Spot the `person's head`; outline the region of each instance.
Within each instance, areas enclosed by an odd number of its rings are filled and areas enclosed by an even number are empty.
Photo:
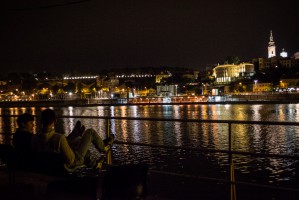
[[[54,110],[50,109],[46,109],[42,111],[41,114],[41,123],[43,127],[43,128],[47,128],[48,127],[56,122],[56,115]]]
[[[33,132],[34,123],[34,119],[33,115],[32,115],[28,113],[25,113],[18,116],[17,120],[17,124],[20,130],[21,129],[29,132]]]

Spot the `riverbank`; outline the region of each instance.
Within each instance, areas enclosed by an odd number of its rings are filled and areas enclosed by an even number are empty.
[[[86,99],[77,99],[75,100],[44,100],[26,101],[0,101],[0,107],[50,107],[55,106],[53,107],[62,106],[83,106],[88,105],[88,100]]]
[[[257,100],[247,99],[241,98],[243,99],[238,99],[218,101],[196,102],[171,102],[167,103],[157,102],[146,102],[124,103],[119,103],[111,101],[98,101],[85,99],[75,100],[51,100],[29,101],[0,101],[0,107],[57,107],[74,106],[78,107],[91,106],[122,106],[145,105],[178,105],[211,104],[295,104],[299,103],[299,99],[288,99],[266,100]]]

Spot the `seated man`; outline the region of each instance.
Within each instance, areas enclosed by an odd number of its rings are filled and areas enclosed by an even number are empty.
[[[65,135],[55,132],[56,115],[54,111],[50,109],[45,109],[41,114],[41,118],[42,128],[37,134],[33,136],[32,141],[32,147],[35,152],[51,152],[60,154],[64,158],[64,162],[66,167],[71,169],[84,164],[84,160],[92,143],[99,152],[106,152],[110,150],[110,145],[106,145],[102,139],[97,133],[94,129],[88,129],[83,133],[76,136],[75,133],[69,138],[76,137],[80,136],[80,140],[76,141],[76,145],[70,145]],[[108,140],[113,141],[113,136]]]
[[[18,128],[16,132],[14,133],[13,138],[13,144],[18,153],[24,154],[24,155],[29,153],[32,152],[32,148],[31,141],[33,134],[34,123],[34,119],[33,115],[26,113],[25,113],[18,116],[17,121]]]
[[[72,149],[77,149],[81,144],[82,137],[85,131],[85,126],[81,124],[81,121],[77,121],[74,128],[73,129],[70,134],[66,137],[69,144]],[[86,167],[96,168],[96,166],[100,168],[101,162],[103,162],[103,160],[94,159],[94,157],[89,150],[88,150],[85,156],[84,165],[88,166]],[[109,138],[104,139],[103,141],[107,149],[113,144],[114,140],[114,135],[112,134],[110,134]]]

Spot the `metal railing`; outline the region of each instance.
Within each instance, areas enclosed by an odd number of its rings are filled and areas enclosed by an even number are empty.
[[[228,124],[228,150],[202,149],[204,148],[194,148],[178,146],[171,146],[151,144],[139,143],[116,141],[117,144],[133,145],[153,147],[164,148],[180,149],[191,150],[198,150],[202,152],[217,153],[228,153],[228,158],[229,174],[228,181],[226,180],[219,179],[208,177],[197,176],[181,174],[162,171],[155,170],[151,170],[152,172],[184,177],[187,178],[189,177],[218,182],[228,183],[230,187],[229,194],[231,200],[237,200],[235,184],[256,187],[296,192],[299,192],[299,189],[288,188],[284,187],[275,186],[246,182],[236,181],[235,178],[234,168],[233,155],[246,155],[260,157],[282,158],[295,159],[299,160],[299,155],[277,154],[272,154],[258,153],[239,151],[232,151],[232,125],[240,124],[255,125],[270,125],[293,126],[299,126],[299,123],[295,122],[284,122],[262,121],[252,121],[230,120],[209,120],[187,119],[176,119],[154,118],[146,118],[124,117],[99,117],[71,116],[74,118],[93,118],[106,119],[108,122],[113,119],[116,120],[132,120],[151,121],[184,122],[188,123],[192,122],[201,123],[207,123]]]
[[[231,200],[236,200],[236,184],[255,187],[266,188],[281,190],[286,191],[299,192],[299,189],[290,188],[268,185],[248,182],[236,181],[235,178],[234,168],[233,155],[244,155],[260,157],[282,158],[293,159],[299,160],[299,155],[279,154],[271,154],[259,153],[240,151],[236,151],[232,150],[232,125],[240,124],[255,125],[269,125],[292,126],[299,126],[299,122],[284,122],[262,121],[252,121],[230,120],[210,120],[188,119],[177,119],[155,118],[146,118],[124,117],[115,117],[93,116],[60,116],[57,118],[69,118],[102,119],[107,120],[107,135],[111,134],[110,133],[110,120],[130,120],[147,121],[184,122],[188,123],[192,122],[201,123],[207,123],[228,124],[228,150],[220,150],[201,148],[188,147],[176,146],[163,145],[151,144],[132,142],[118,141],[116,139],[115,143],[121,145],[130,145],[145,146],[155,148],[177,149],[186,150],[197,150],[202,152],[215,153],[226,153],[228,157],[229,174],[228,179],[221,179],[209,177],[198,176],[175,173],[156,170],[149,170],[152,172],[184,177],[187,178],[194,178],[218,182],[228,183],[230,186],[230,192],[229,190]],[[0,117],[18,117],[15,115],[0,115]],[[111,156],[108,161],[108,163],[112,163]]]

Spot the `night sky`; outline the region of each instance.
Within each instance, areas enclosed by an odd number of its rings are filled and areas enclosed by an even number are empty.
[[[1,6],[0,22],[1,26],[0,37],[0,64],[2,73],[15,72],[35,72],[44,70],[52,72],[64,72],[68,70],[73,70],[83,72],[97,72],[109,68],[132,67],[157,67],[162,66],[187,67],[203,69],[208,65],[213,65],[222,61],[228,56],[237,56],[244,61],[250,61],[254,58],[261,57],[267,57],[267,47],[270,33],[272,29],[278,55],[283,47],[291,55],[299,51],[299,16],[298,7],[294,5],[294,1],[284,0],[285,1],[255,0],[246,1],[238,0],[205,1],[199,0],[107,0],[89,0],[85,1],[75,0],[8,0]]]

